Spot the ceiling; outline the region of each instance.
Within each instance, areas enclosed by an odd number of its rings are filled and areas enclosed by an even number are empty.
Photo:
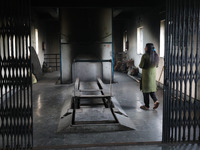
[[[165,4],[165,1],[167,0],[120,0],[112,2],[114,1],[112,0],[95,0],[91,1],[87,0],[50,0],[31,0],[31,3],[32,7],[113,7],[111,8],[116,7],[150,7],[159,6]]]
[[[116,1],[114,2],[110,0],[104,1],[106,0],[94,0],[93,2],[89,2],[89,0],[75,1],[77,0],[57,0],[53,1],[41,0],[31,0],[31,4],[32,10],[37,13],[41,20],[59,20],[59,8],[67,7],[70,8],[113,8],[113,16],[114,18],[118,16],[127,17],[129,17],[130,12],[131,12],[138,9],[143,9],[147,7],[160,9],[163,11],[165,8],[165,1],[167,0],[151,0],[153,1],[147,0],[134,0],[130,1],[126,0],[120,1]]]

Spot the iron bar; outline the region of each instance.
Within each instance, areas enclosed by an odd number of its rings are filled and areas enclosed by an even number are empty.
[[[172,50],[171,44],[172,36],[172,28],[173,30],[172,26],[173,28],[172,24],[173,24],[172,18],[173,14],[172,11],[170,11],[173,8],[172,5],[173,7],[173,0],[170,0],[169,7],[169,12],[170,12],[169,16],[169,20],[168,23],[169,27],[168,38],[168,56],[169,54],[168,59],[168,67],[169,71],[168,73],[169,81],[168,98],[168,108],[169,106],[168,112],[169,110],[168,116],[169,114],[168,118],[169,116],[168,121],[168,142],[170,141],[171,135],[171,121],[172,123],[171,118],[171,107],[172,109],[171,104],[171,87],[172,89],[171,84],[172,78],[171,74],[172,70],[171,71],[172,67],[171,69],[172,59],[172,55],[170,54],[172,54],[171,50]]]
[[[166,64],[167,57],[166,52],[168,48],[167,47],[168,40],[168,36],[166,36],[168,31],[168,19],[166,16],[165,27],[165,34],[166,32],[165,37],[165,50],[164,67],[165,65],[164,70],[164,89],[163,100],[163,122],[164,122],[168,122],[166,121],[168,117],[167,118],[167,113],[164,113],[165,112],[167,112],[167,102],[166,104],[167,98],[167,94],[168,88],[167,81],[168,79],[166,77],[168,70],[167,71],[168,66],[167,68],[167,62]],[[162,132],[163,130],[162,134],[163,132],[162,137],[162,141],[165,142],[166,142],[167,136],[167,125],[164,123],[163,123],[163,127]],[[168,1],[166,1],[166,10],[168,10]],[[166,14],[167,17],[169,11],[167,11]]]
[[[165,59],[165,69],[164,80],[165,78],[164,94],[163,131],[163,141],[166,142],[189,141],[193,141],[200,140],[200,136],[198,138],[197,135],[198,130],[200,135],[200,121],[199,113],[200,103],[198,99],[198,89],[200,77],[198,69],[200,64],[199,59],[199,45],[200,23],[200,18],[199,1],[195,0],[183,0],[185,1],[177,0],[173,1],[171,0],[167,0],[166,21],[166,34]]]
[[[13,106],[12,93],[12,86],[14,85],[10,84],[9,85],[9,91],[10,105],[9,107],[11,112],[10,113],[10,124],[13,125],[13,118],[14,120],[13,115],[13,108],[12,104]],[[12,28],[12,22],[10,25],[10,31],[11,29],[10,34],[8,38],[9,42],[10,56],[9,54],[11,64],[13,60],[13,45],[12,40],[13,42],[12,30],[13,26]],[[15,146],[13,144],[13,128],[10,132],[10,135],[11,147]],[[9,71],[9,77],[10,75],[9,79],[12,80],[13,74],[12,69],[13,71],[13,67],[12,65],[9,69],[10,73]]]
[[[1,62],[0,74],[1,78],[0,80],[1,84],[1,103],[0,110],[1,116],[0,133],[0,137],[2,140],[2,145],[0,145],[0,149],[29,149],[33,146],[32,137],[32,131],[30,125],[32,128],[32,98],[27,95],[32,95],[31,86],[32,86],[31,81],[29,78],[28,69],[31,75],[31,62],[28,58],[28,52],[27,37],[30,36],[30,21],[29,16],[30,6],[30,2],[26,0],[21,0],[17,1],[11,0],[8,1],[4,0],[1,1],[0,22],[1,22],[0,29],[0,42],[2,49],[0,54]],[[29,103],[29,107],[27,107],[27,103]],[[29,145],[27,141],[31,141]],[[27,139],[31,136],[30,140]]]
[[[182,43],[180,42],[181,46],[180,47],[181,55],[180,59],[181,57],[181,71],[180,76],[181,74],[180,83],[180,102],[179,106],[180,104],[179,115],[179,142],[181,141],[182,129],[182,120],[183,122],[182,115],[183,110],[182,97],[183,90],[182,87],[183,89],[182,83],[183,85],[183,65],[184,59],[183,61],[184,57],[185,39],[185,21],[186,17],[185,12],[186,14],[185,9],[183,5],[185,4],[184,0],[183,3],[181,0],[182,4],[181,2],[181,7],[180,14],[183,13],[183,17],[180,16],[180,25],[181,27],[181,22],[183,22],[182,31],[181,29],[182,33],[181,39],[180,41],[182,40]],[[182,17],[182,21],[181,19]]]
[[[172,132],[171,127],[172,126],[173,128],[173,122],[171,118],[172,118],[172,112],[173,114],[172,109],[173,111],[172,106],[172,101],[171,103],[172,95],[172,73],[171,75],[172,71],[172,65],[170,65],[174,63],[172,63],[173,59],[173,54],[172,52],[173,46],[172,44],[173,34],[172,34],[174,29],[173,26],[174,25],[173,18],[173,14],[174,16],[173,12],[174,8],[173,10],[173,5],[174,1],[172,0],[171,2],[170,11],[171,9],[170,24],[170,39],[169,43],[170,45],[169,50],[170,54],[169,58],[170,60],[169,64],[170,74],[170,80],[169,85],[170,83],[169,91],[170,89],[169,94],[169,105],[170,117],[169,115],[170,119],[169,118],[170,122],[169,123],[170,133],[171,131],[169,139],[171,142],[173,138],[172,135],[173,130]]]
[[[60,61],[61,63],[60,58],[60,54],[44,54],[44,58],[46,63],[49,64],[49,67],[55,67],[56,68],[56,72],[60,66]],[[51,64],[55,64],[56,65],[51,65]]]
[[[198,44],[197,55],[197,60],[195,61],[198,61],[198,67],[197,76],[198,76],[197,80],[199,80],[196,82],[200,84],[200,58],[199,54],[200,56],[199,51],[199,46]],[[200,2],[198,2],[198,32],[199,30],[198,34],[198,38],[199,39],[200,30]],[[197,123],[199,128],[199,135],[198,139],[200,142],[200,115],[199,115],[198,119]],[[200,104],[199,104],[197,108],[199,114],[200,114]],[[198,41],[200,40],[197,41],[200,42]]]
[[[192,89],[193,85],[192,82],[193,84],[193,80],[195,84],[195,75],[193,75],[197,73],[195,73],[198,69],[195,71],[193,71],[193,64],[195,67],[195,57],[194,55],[195,49],[194,45],[195,47],[195,40],[196,24],[197,23],[196,20],[197,16],[196,11],[196,1],[194,1],[193,8],[193,19],[192,34],[193,34],[192,37],[192,42],[191,57],[192,58],[191,61],[192,61],[191,66],[191,75],[190,79],[191,77],[190,81],[191,79],[190,83],[191,81],[190,85],[192,86],[190,90],[191,90],[192,93]],[[192,106],[191,107],[190,113],[191,111],[190,115],[191,115],[190,119],[191,117],[191,121],[190,123],[193,128],[193,141],[195,141],[196,137],[196,132],[195,117],[196,113],[195,115],[195,105],[193,105],[197,102],[195,102],[195,98],[192,104],[192,101],[191,99],[190,102]],[[192,98],[192,94],[191,92],[191,97],[190,99]],[[192,118],[192,114],[193,112],[193,116]],[[191,137],[192,139],[192,134]],[[195,94],[196,96],[196,93]]]
[[[176,106],[177,111],[176,112],[176,127],[177,133],[176,131],[177,135],[176,140],[180,141],[181,130],[180,126],[179,122],[180,124],[180,113],[181,107],[179,99],[179,91],[180,75],[179,71],[180,63],[180,49],[181,51],[180,46],[181,48],[180,44],[181,42],[180,40],[182,32],[181,27],[181,18],[182,20],[181,13],[181,0],[180,0],[178,5],[177,13],[178,19],[177,17],[178,22],[177,25],[178,27],[178,31],[177,35],[178,33],[177,42],[177,64],[176,79]]]
[[[175,98],[173,98],[174,106],[174,114],[175,116],[174,121],[175,131],[174,140],[176,143],[177,139],[177,134],[178,126],[177,121],[178,123],[178,117],[177,119],[178,115],[177,116],[178,112],[178,80],[179,82],[177,75],[178,77],[178,69],[179,71],[178,66],[179,68],[178,64],[179,62],[177,61],[178,53],[177,55],[178,51],[178,41],[179,27],[178,29],[179,21],[178,23],[179,18],[178,14],[179,10],[179,0],[177,0],[176,4],[175,2],[176,7],[175,16],[175,35],[174,39],[175,37],[174,50],[174,74],[173,72],[174,76],[174,94]]]
[[[183,124],[183,141],[187,140],[186,139],[186,133],[185,133],[187,125],[188,119],[187,121],[186,115],[187,107],[186,109],[187,105],[186,107],[187,92],[187,88],[188,74],[188,51],[189,41],[190,21],[191,17],[190,19],[190,1],[189,1],[186,0],[186,6],[188,6],[187,10],[187,14],[188,18],[187,17],[187,22],[186,37],[187,35],[186,40],[187,41],[186,44],[185,61],[185,79],[184,83],[185,87],[184,94],[184,116],[183,121],[184,119]],[[187,3],[188,2],[188,5]]]
[[[197,37],[196,52],[196,61],[195,66],[196,70],[195,75],[195,91],[194,106],[194,134],[193,138],[194,142],[197,138],[196,139],[197,134],[196,133],[196,129],[198,126],[198,122],[197,113],[200,114],[200,112],[198,108],[199,103],[198,105],[197,102],[197,95],[198,79],[199,81],[198,76],[198,72],[199,68],[198,70],[199,65],[198,67],[199,63],[198,65],[199,55],[199,42],[200,26],[200,3],[197,2],[197,11],[198,9],[196,16],[197,14],[197,33],[196,31],[197,36],[196,39]],[[199,134],[200,132],[200,126],[199,128]],[[199,136],[200,138],[200,133]]]
[[[171,59],[170,54],[170,49],[171,33],[171,23],[170,25],[171,19],[171,13],[170,8],[171,10],[171,5],[172,1],[169,1],[169,2],[168,6],[169,4],[167,11],[168,9],[168,15],[170,15],[166,17],[167,19],[167,24],[166,22],[167,26],[167,36],[166,34],[167,38],[166,39],[168,40],[166,45],[167,45],[166,53],[166,57],[165,55],[167,62],[167,72],[166,76],[168,81],[167,85],[168,87],[166,100],[167,102],[167,107],[166,111],[167,113],[167,117],[166,122],[167,120],[167,125],[166,129],[167,133],[166,141],[169,142],[170,140],[170,122],[171,122],[170,118],[171,114],[170,109],[170,100],[169,102],[171,91],[170,93],[171,89],[170,86],[171,88],[170,79],[171,81],[170,71],[170,63]]]
[[[195,86],[195,93],[193,105],[194,111],[193,109],[194,114],[193,118],[194,124],[193,129],[194,127],[193,137],[194,142],[196,138],[196,107],[197,93],[197,85],[198,81],[197,83],[198,80],[197,79],[198,65],[197,61],[198,63],[197,59],[198,55],[197,57],[198,45],[198,44],[196,44],[196,50],[195,59],[196,57],[195,64],[195,69],[196,69],[194,78]],[[197,35],[194,36],[197,38],[197,43],[198,43],[198,21],[196,27],[195,25]],[[198,19],[198,14],[196,13],[195,14],[195,15]]]
[[[170,64],[171,70],[171,80],[170,82],[171,86],[170,90],[171,88],[171,95],[170,99],[171,107],[171,141],[175,140],[174,139],[174,126],[175,128],[174,121],[175,116],[174,113],[175,107],[174,102],[175,94],[174,90],[175,92],[175,75],[174,77],[175,69],[175,41],[176,29],[175,14],[174,16],[176,9],[176,4],[175,6],[176,2],[175,4],[176,1],[173,1],[172,10],[173,16],[171,17],[172,25],[172,33],[175,33],[173,34],[172,35],[171,49],[170,47],[171,51],[171,66]]]
[[[192,22],[191,21],[190,27],[192,32],[191,33],[191,40],[190,45],[191,43],[190,49],[191,47],[190,58],[190,68],[189,83],[189,108],[188,112],[189,110],[188,117],[188,141],[192,140],[191,139],[191,135],[190,137],[191,134],[192,122],[191,112],[192,112],[191,108],[192,110],[192,103],[191,99],[192,95],[192,85],[193,77],[192,79],[193,75],[193,58],[194,42],[194,31],[195,13],[194,13],[195,11],[193,7],[194,7],[194,3],[193,2],[195,1],[191,2],[191,14],[192,14],[191,18]]]
[[[31,63],[32,61],[32,57],[30,54],[30,58],[28,62],[29,62],[28,65],[29,63],[28,67],[30,72],[30,76],[28,81],[30,84],[31,85],[27,88],[31,90],[28,92],[28,96],[30,93],[30,97],[28,97],[29,114],[28,119],[29,117],[28,121],[28,125],[29,129],[28,138],[29,144],[28,142],[28,147],[30,150],[33,146],[33,110],[32,103],[33,105],[32,90],[32,67]],[[31,23],[31,12],[30,5],[31,7],[31,1],[29,0],[27,1],[26,1],[28,6],[30,7],[28,7],[27,8],[27,28],[28,26],[27,34],[29,37],[29,44],[31,48],[31,29],[30,31]],[[27,50],[28,52],[28,49]]]
[[[169,19],[168,23],[169,27],[168,38],[169,38],[168,43],[168,68],[169,70],[168,75],[169,79],[169,83],[168,96],[169,94],[167,101],[168,101],[168,105],[169,109],[168,108],[169,113],[167,114],[169,114],[168,118],[169,116],[168,121],[169,121],[168,124],[168,142],[170,141],[171,135],[171,107],[172,109],[171,104],[171,100],[170,102],[171,96],[171,82],[172,78],[171,73],[172,72],[170,64],[171,64],[172,58],[171,51],[172,47],[171,49],[172,32],[172,11],[170,11],[173,7],[172,8],[173,2],[174,1],[170,0],[169,7],[169,11],[170,13],[168,17],[169,17]]]

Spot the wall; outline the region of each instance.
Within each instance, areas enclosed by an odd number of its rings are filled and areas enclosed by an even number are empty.
[[[123,22],[122,24],[121,20],[114,20],[113,18],[113,47],[114,59],[115,60],[114,63],[115,66],[118,60],[118,55],[117,57],[118,52],[124,51],[123,50],[123,30],[124,32],[123,27]]]
[[[146,43],[154,43],[154,45],[158,54],[161,52],[159,52],[160,42],[160,21],[164,19],[165,19],[165,14],[158,11],[146,8],[141,8],[139,9],[134,9],[134,11],[128,13],[131,17],[127,19],[123,19],[119,20],[118,18],[115,19],[115,23],[117,23],[113,25],[115,26],[113,34],[121,37],[122,38],[116,37],[114,39],[114,46],[116,52],[121,51],[123,51],[123,33],[126,29],[128,33],[129,47],[129,49],[127,53],[130,60],[131,57],[134,61],[136,67],[139,67],[139,65],[142,55],[137,54],[137,28],[143,26],[144,34],[144,48]],[[164,82],[164,58],[160,57],[160,60],[158,68],[156,70],[156,81],[157,79],[159,85],[163,86]],[[187,85],[187,90],[186,92],[188,96],[191,88],[191,95],[194,99],[195,95],[195,82],[193,81],[190,87],[189,82],[188,80]],[[185,92],[184,90],[185,86],[184,81],[182,83],[182,90],[183,94]],[[200,88],[200,82],[199,80],[197,87],[198,92]],[[200,95],[197,91],[197,98],[200,99]],[[195,66],[193,66],[193,72],[197,71],[196,70]],[[185,72],[185,66],[183,66],[183,72]],[[140,73],[142,73],[142,71],[140,68]],[[180,85],[178,89],[180,92]],[[190,67],[188,67],[188,70],[190,70]],[[175,84],[175,90],[176,88],[176,82]],[[193,48],[196,50],[196,47]],[[181,68],[178,69],[181,70]]]
[[[50,21],[46,22],[46,47],[45,54],[59,54],[60,52],[60,23],[57,21]]]
[[[158,11],[153,10],[148,8],[135,8],[132,12],[128,12],[131,17],[125,20],[122,20],[123,27],[120,28],[123,30],[118,29],[119,32],[121,32],[121,39],[118,39],[118,42],[115,41],[114,43],[119,43],[117,42],[123,43],[123,33],[126,29],[128,34],[129,48],[127,54],[129,59],[133,59],[136,67],[139,67],[139,65],[142,55],[138,54],[137,53],[137,28],[143,26],[144,39],[143,40],[143,47],[145,47],[146,43],[153,43],[155,47],[157,52],[159,53],[160,30],[160,24],[161,18]],[[162,69],[164,65],[164,59],[160,58],[159,66],[157,69],[157,75],[156,80],[162,83],[163,83],[163,78],[164,74],[162,71]],[[120,48],[121,51],[123,51],[123,47],[122,43],[121,45],[117,44],[121,47]],[[139,70],[140,74],[142,71],[140,68]],[[115,50],[115,51],[119,51],[119,50]]]
[[[31,39],[32,48],[33,46],[36,51],[35,29],[38,29],[38,42],[39,51],[38,56],[40,63],[41,67],[43,66],[43,62],[51,62],[47,65],[56,66],[56,63],[51,63],[57,61],[54,59],[44,59],[47,58],[56,58],[56,56],[54,55],[48,56],[44,56],[44,54],[59,54],[60,52],[60,24],[58,16],[58,12],[56,12],[56,18],[53,14],[52,16],[52,10],[54,9],[48,8],[39,8],[41,9],[34,8],[32,10],[32,16],[31,31],[32,41]],[[57,68],[53,67],[52,66],[52,70],[54,70]],[[57,64],[58,66],[60,65],[58,64]],[[44,47],[43,45],[44,43]]]
[[[60,8],[61,30],[61,77],[62,83],[70,83],[74,81],[76,77],[73,77],[73,75],[81,74],[82,71],[87,70],[83,68],[77,70],[78,67],[74,68],[73,59],[112,59],[112,9],[108,9],[96,8],[95,9],[89,8],[62,8],[61,10]],[[98,67],[99,68],[92,67],[101,71],[98,76],[100,76],[103,74],[103,80],[108,81],[110,78],[110,69],[111,71],[110,64],[104,63],[102,68]],[[97,76],[96,74],[88,74],[91,76]],[[89,67],[87,64],[83,67]],[[86,75],[84,79],[88,78]],[[96,65],[99,66],[101,65]]]
[[[129,48],[128,52],[129,58],[133,58],[134,61],[136,66],[139,67],[139,65],[142,55],[138,55],[137,52],[137,28],[143,26],[143,38],[144,36],[143,43],[143,47],[145,47],[146,43],[153,43],[157,52],[159,53],[159,46],[160,28],[160,21],[159,12],[150,10],[148,11],[140,10],[142,11],[137,10],[137,13],[139,13],[132,17],[134,21],[129,24],[128,28],[129,44]],[[156,78],[158,82],[162,69],[163,65],[163,60],[161,57],[160,60],[159,66],[157,69],[157,76]],[[161,78],[160,82],[163,83],[163,81]],[[140,73],[143,70],[139,69]]]
[[[45,22],[41,21],[43,20],[40,20],[38,16],[33,12],[32,14],[31,27],[31,46],[34,47],[35,51],[36,49],[36,42],[35,33],[35,29],[38,29],[38,49],[39,51],[38,56],[40,63],[41,67],[42,67],[44,60],[44,50],[42,48],[42,42],[46,42],[46,27]]]

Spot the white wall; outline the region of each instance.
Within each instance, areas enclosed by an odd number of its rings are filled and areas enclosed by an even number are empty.
[[[137,28],[143,26],[143,38],[144,36],[143,43],[143,47],[145,47],[146,43],[153,43],[158,54],[159,54],[160,33],[160,19],[159,12],[151,10],[145,9],[145,11],[143,10],[137,10],[137,13],[134,13],[133,16],[129,22],[127,23],[125,28],[128,32],[129,45],[128,56],[129,59],[133,59],[135,63],[135,66],[139,68],[139,63],[140,63],[142,55],[138,54],[137,53]],[[164,76],[164,72],[162,72],[162,69],[164,65],[164,59],[162,58],[160,58],[159,66],[156,71],[157,71],[157,75],[156,80],[163,84]],[[141,71],[143,70],[139,69],[140,73],[143,72]],[[160,81],[159,79],[160,77]]]
[[[44,60],[44,53],[45,53],[43,49],[42,48],[42,42],[46,42],[46,34],[45,21],[44,23],[41,19],[40,21],[39,18],[35,15],[33,14],[31,26],[31,46],[34,47],[35,51],[36,49],[36,42],[35,33],[35,29],[38,29],[38,49],[39,51],[38,56],[40,63],[41,67],[42,67]]]

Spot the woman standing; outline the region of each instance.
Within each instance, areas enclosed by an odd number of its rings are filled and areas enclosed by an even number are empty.
[[[145,49],[145,53],[142,57],[139,67],[142,68],[142,85],[141,89],[143,93],[144,99],[144,104],[146,104],[140,107],[140,108],[144,110],[148,110],[150,106],[149,105],[149,95],[150,95],[154,102],[154,105],[153,109],[154,109],[158,108],[159,104],[159,102],[156,96],[157,87],[156,82],[156,68],[158,65],[159,61],[159,57],[155,50],[154,45],[151,43],[147,43]]]

